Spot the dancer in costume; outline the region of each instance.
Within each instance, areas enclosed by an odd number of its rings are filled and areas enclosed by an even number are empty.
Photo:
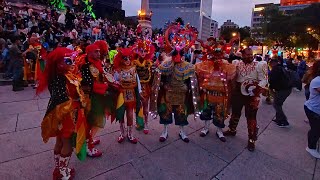
[[[108,102],[105,97],[108,93],[109,84],[104,80],[104,73],[101,59],[100,58],[100,50],[98,46],[94,44],[87,46],[86,49],[85,64],[81,66],[81,71],[83,79],[81,83],[83,87],[85,93],[91,100],[91,111],[87,114],[87,118],[89,129],[87,136],[88,136],[87,142],[88,144],[87,152],[88,156],[93,157],[98,157],[102,155],[102,152],[93,147],[101,142],[98,140],[93,141],[93,138],[99,129],[100,128],[104,128],[105,124],[105,113],[107,112],[106,108],[106,103]],[[111,110],[107,111],[111,114]]]
[[[135,43],[134,48],[134,54],[135,52],[133,64],[137,67],[136,68],[141,84],[141,88],[142,90],[141,98],[143,110],[144,120],[144,127],[143,132],[146,134],[150,133],[149,132],[148,125],[149,103],[151,93],[152,77],[152,68],[153,64],[152,59],[154,55],[155,49],[150,40],[139,40]],[[138,131],[139,130],[143,128],[137,126]]]
[[[28,50],[24,53],[25,57],[24,66],[24,81],[27,81],[32,82],[32,86],[37,86],[37,83],[44,70],[45,64],[45,60],[47,55],[47,51],[46,50],[41,44],[38,37],[34,34],[33,34],[29,40],[29,46]]]
[[[249,48],[243,49],[243,61],[234,60],[233,62],[236,66],[237,71],[235,88],[233,89],[232,100],[232,113],[231,118],[229,124],[229,129],[223,133],[226,136],[236,136],[236,129],[240,119],[243,106],[245,107],[245,115],[247,119],[248,137],[249,138],[247,147],[249,151],[254,151],[255,147],[255,141],[257,140],[258,130],[257,120],[256,117],[260,100],[261,93],[266,90],[267,80],[267,63],[263,61],[259,62],[253,60],[253,51]]]
[[[42,136],[44,142],[47,143],[50,137],[56,137],[56,143],[54,149],[55,168],[53,174],[53,179],[56,180],[65,179],[63,180],[73,179],[75,173],[74,169],[68,167],[69,162],[72,152],[72,148],[74,148],[78,158],[83,161],[86,156],[86,128],[87,128],[85,116],[85,110],[87,113],[89,106],[89,99],[86,98],[81,88],[80,83],[82,79],[75,65],[75,52],[66,48],[58,48],[51,52],[48,56],[46,67],[43,75],[40,80],[39,86],[37,89],[37,95],[43,91],[48,87],[51,96],[49,101],[48,108],[41,124]]]
[[[143,120],[143,116],[141,104],[141,87],[139,78],[137,73],[136,68],[132,63],[132,54],[133,52],[131,48],[120,48],[117,54],[114,59],[114,67],[117,72],[118,76],[118,82],[120,83],[121,89],[117,102],[116,120],[120,122],[120,134],[118,138],[118,142],[121,143],[125,140],[125,134],[124,115],[126,112],[127,126],[127,138],[131,143],[135,144],[139,141],[133,135],[132,129],[133,127],[133,119],[134,109],[136,112],[136,122],[138,127],[144,128]]]
[[[166,31],[166,43],[171,46],[173,50],[171,53],[172,59],[166,60],[160,64],[155,75],[154,84],[152,89],[154,93],[151,100],[150,110],[151,110],[153,114],[159,113],[160,119],[160,124],[164,124],[164,129],[159,139],[160,142],[164,142],[168,137],[168,125],[173,123],[173,118],[175,121],[175,125],[180,126],[180,131],[179,136],[183,141],[188,143],[189,139],[184,130],[184,126],[188,125],[187,116],[192,113],[193,107],[187,107],[192,105],[192,94],[191,89],[195,90],[194,79],[194,66],[184,60],[184,52],[193,45],[197,37],[197,33],[196,30],[188,25],[184,28],[181,28],[180,24],[172,24]],[[190,80],[192,76],[194,80]],[[194,98],[197,97],[193,94]],[[172,115],[173,112],[174,118]]]
[[[119,93],[120,86],[119,85],[115,80],[114,75],[113,64],[111,64],[110,60],[108,57],[109,46],[108,46],[107,42],[102,40],[99,40],[94,43],[94,45],[97,45],[100,50],[100,59],[102,60],[103,74],[103,82],[107,82],[109,86],[106,93],[105,92],[104,97],[100,97],[103,103],[102,104],[104,112],[105,110],[105,115],[110,118],[111,121],[114,121],[115,119],[116,103]]]
[[[217,128],[216,136],[222,141],[225,142],[226,140],[221,129],[225,127],[224,120],[228,118],[229,114],[231,85],[236,73],[236,66],[228,63],[228,61],[223,59],[225,54],[223,50],[225,45],[223,42],[210,38],[206,44],[199,40],[205,51],[203,57],[202,62],[195,65],[196,72],[200,88],[200,96],[201,101],[200,105],[202,110],[200,117],[200,119],[204,121],[204,127],[200,134],[201,137],[205,137],[209,132],[209,128],[211,121]]]

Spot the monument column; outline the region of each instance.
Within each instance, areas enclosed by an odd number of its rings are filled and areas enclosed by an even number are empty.
[[[141,27],[143,31],[143,33],[142,34],[146,36],[151,36],[152,34],[152,30],[151,19],[152,13],[149,9],[149,0],[141,0],[141,8],[138,12],[138,20],[139,24]]]

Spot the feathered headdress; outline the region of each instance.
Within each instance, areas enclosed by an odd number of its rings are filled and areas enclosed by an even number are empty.
[[[98,46],[100,50],[100,54],[103,56],[107,54],[108,52],[109,47],[106,41],[100,40],[97,41],[93,43]]]
[[[165,39],[166,45],[170,46],[172,50],[171,53],[175,62],[180,62],[181,60],[181,54],[182,54],[192,46],[195,42],[197,38],[198,34],[197,29],[194,27],[190,26],[190,24],[188,24],[184,27],[178,23],[175,23],[170,25],[167,29],[165,33]]]
[[[145,52],[145,59],[149,60],[153,58],[155,51],[155,47],[153,46],[152,41],[148,39],[146,40],[144,40],[138,39],[134,45],[133,46],[133,51],[135,54],[136,55],[141,57],[143,52],[144,54]],[[137,58],[139,57],[134,57]]]
[[[196,40],[199,41],[204,50],[202,59],[200,60],[209,60],[224,59],[225,55],[230,53],[230,50],[235,40],[237,40],[237,37],[231,39],[229,43],[226,43],[224,39],[212,38],[208,38],[206,43],[205,43],[201,40]]]

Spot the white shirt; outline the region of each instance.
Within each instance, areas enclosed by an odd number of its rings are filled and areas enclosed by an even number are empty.
[[[58,23],[63,24],[65,24],[65,14],[62,13],[59,17],[58,19]]]
[[[267,78],[268,68],[267,63],[264,61],[259,62],[255,61],[254,61],[250,63],[246,64],[243,61],[235,60],[231,62],[233,63],[232,64],[236,65],[237,74],[236,81],[240,83],[241,83],[248,79],[254,79],[259,81],[259,84],[257,84],[261,87],[265,87],[266,86],[268,81],[267,82],[268,76]]]

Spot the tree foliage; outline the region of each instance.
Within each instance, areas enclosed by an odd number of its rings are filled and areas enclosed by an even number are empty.
[[[307,30],[309,28],[314,29],[314,32],[319,34],[320,28],[320,4],[313,4],[302,10],[297,10],[292,14],[287,14],[286,12],[280,11],[278,6],[271,6],[265,9],[263,13],[264,19],[262,27],[261,32],[266,38],[269,42],[272,41],[277,45],[289,48],[298,47],[308,47],[313,49],[317,49],[318,40],[308,33]]]
[[[250,27],[246,26],[245,27],[237,28],[226,28],[221,31],[220,34],[221,37],[228,42],[229,41],[232,39],[233,35],[233,33],[240,33],[240,38],[243,43],[243,40],[249,38],[250,36]]]

